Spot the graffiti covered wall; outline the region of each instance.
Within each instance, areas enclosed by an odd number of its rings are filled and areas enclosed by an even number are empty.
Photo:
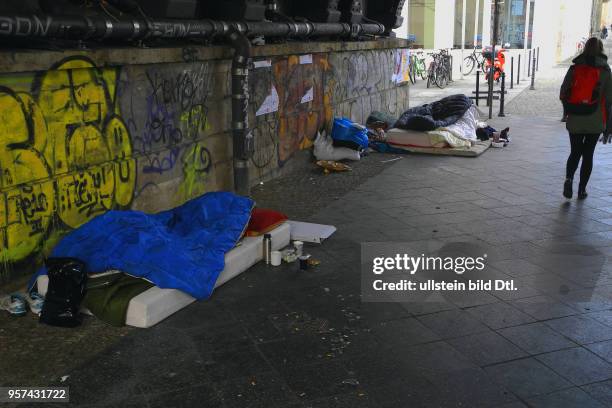
[[[398,66],[399,49],[384,49],[353,52],[319,53],[256,60],[256,67],[251,73],[251,120],[256,146],[256,153],[252,160],[252,177],[264,179],[271,173],[277,174],[297,152],[311,147],[319,130],[329,130],[334,117],[342,116],[363,124],[372,111],[381,111],[397,117],[408,107],[408,87],[399,85],[394,77]],[[260,114],[262,106],[267,106],[271,96],[277,96],[278,101],[273,112]]]
[[[69,56],[50,63],[47,69],[23,73],[0,74],[0,274],[0,282],[17,275],[32,273],[62,236],[95,217],[113,209],[133,209],[151,212],[172,208],[207,191],[232,189],[230,60],[201,58],[197,52],[191,52],[188,57],[172,63],[139,65],[123,64],[118,65],[98,64],[88,56]],[[252,184],[278,174],[299,152],[311,146],[317,131],[327,128],[334,116],[345,116],[362,123],[371,111],[378,109],[398,116],[407,104],[407,87],[397,85],[393,78],[398,49],[385,49],[354,52],[335,52],[256,58],[250,81],[251,88],[250,121],[255,137],[256,151],[252,161]]]

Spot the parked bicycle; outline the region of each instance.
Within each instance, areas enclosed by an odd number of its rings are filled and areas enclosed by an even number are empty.
[[[477,48],[475,46],[471,55],[463,59],[463,71],[462,71],[464,75],[470,75],[476,67],[480,70],[484,72],[485,58],[481,52],[477,52]]]
[[[446,87],[451,80],[452,73],[451,56],[447,50],[441,50],[437,53],[428,53],[433,59],[429,66],[427,81],[427,89],[433,84],[442,89]]]
[[[412,84],[416,82],[417,77],[419,77],[423,80],[427,79],[427,70],[425,60],[424,51],[417,51],[410,56],[409,73],[409,77]]]

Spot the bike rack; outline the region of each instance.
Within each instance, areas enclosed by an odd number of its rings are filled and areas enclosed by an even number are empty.
[[[521,55],[519,52],[518,58],[517,75],[517,80],[516,84],[519,85],[520,81],[521,67]]]
[[[475,96],[470,96],[470,99],[474,99],[477,106],[479,106],[479,99],[487,99],[487,106],[489,106],[488,95],[487,91],[484,96],[480,94],[484,93],[480,91],[480,75],[482,71],[478,70],[476,73],[476,91],[472,91],[472,94],[475,94]],[[499,100],[502,90],[494,90],[492,96],[494,100]],[[505,89],[505,83],[503,89],[504,94],[508,93]],[[506,73],[501,73],[504,74]]]

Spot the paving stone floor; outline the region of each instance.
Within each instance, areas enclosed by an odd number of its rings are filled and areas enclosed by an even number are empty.
[[[267,193],[255,191],[260,205],[291,210],[286,198],[305,188],[296,215],[305,220],[334,224],[339,231],[321,246],[309,245],[306,250],[322,263],[311,271],[299,272],[294,264],[275,268],[258,265],[219,289],[209,301],[195,303],[150,330],[131,330],[105,351],[92,353],[91,359],[66,372],[72,406],[169,407],[354,407],[612,407],[612,242],[612,187],[608,184],[612,163],[612,147],[599,145],[588,199],[581,202],[560,197],[568,142],[553,103],[542,117],[536,109],[493,121],[494,126],[511,126],[512,143],[505,149],[491,149],[476,159],[417,155],[407,155],[376,170],[369,178],[342,188],[342,175],[307,175],[312,182],[298,186],[289,179],[271,183]],[[515,281],[518,290],[452,294],[437,302],[363,303],[360,299],[360,251],[362,242],[404,242],[408,249],[433,255],[450,252],[487,253],[485,276]],[[373,154],[366,160],[379,163],[393,156]]]

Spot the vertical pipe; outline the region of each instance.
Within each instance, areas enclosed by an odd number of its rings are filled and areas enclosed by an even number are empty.
[[[475,15],[474,37],[474,46],[477,46],[478,36],[479,25],[480,9],[480,0],[476,0]]]
[[[540,48],[538,45],[537,50],[537,57],[536,70],[539,71],[540,52]]]
[[[228,33],[226,38],[234,50],[234,54],[232,62],[232,118],[233,140],[233,154],[234,188],[236,193],[240,195],[249,195],[250,191],[250,184],[248,166],[248,160],[252,157],[254,146],[252,133],[249,128],[248,119],[249,93],[248,85],[249,63],[251,52],[250,40],[235,28],[231,28]]]
[[[463,62],[465,58],[464,52],[465,50],[466,25],[466,4],[467,0],[463,0],[462,5],[462,26],[461,47],[461,65],[460,63],[461,70],[460,68],[461,74],[461,79],[463,79]]]
[[[536,62],[537,64],[535,53],[534,53],[532,69],[531,81],[531,85],[530,90],[535,90],[535,78]]]
[[[500,104],[500,110],[498,116],[500,117],[504,117],[506,116],[504,111],[505,97],[505,79],[506,77],[505,72],[502,72],[501,77],[501,83]]]
[[[518,57],[517,76],[517,80],[516,84],[519,85],[520,81],[521,67],[521,54],[519,53]]]
[[[510,85],[510,89],[513,89],[514,87],[514,58],[512,55],[511,60],[511,75],[510,77],[511,81]]]
[[[499,11],[499,7],[498,0],[494,0],[494,21],[493,36],[492,47],[491,64],[489,72],[489,84],[488,97],[489,115],[489,119],[492,119],[493,115],[493,100],[494,78],[495,68],[496,50],[496,46],[498,42]]]
[[[526,58],[527,56],[527,51],[529,44],[528,44],[530,28],[531,6],[531,0],[525,0],[525,19],[524,42],[524,54]],[[526,65],[528,66],[530,60],[527,60],[527,64]]]

